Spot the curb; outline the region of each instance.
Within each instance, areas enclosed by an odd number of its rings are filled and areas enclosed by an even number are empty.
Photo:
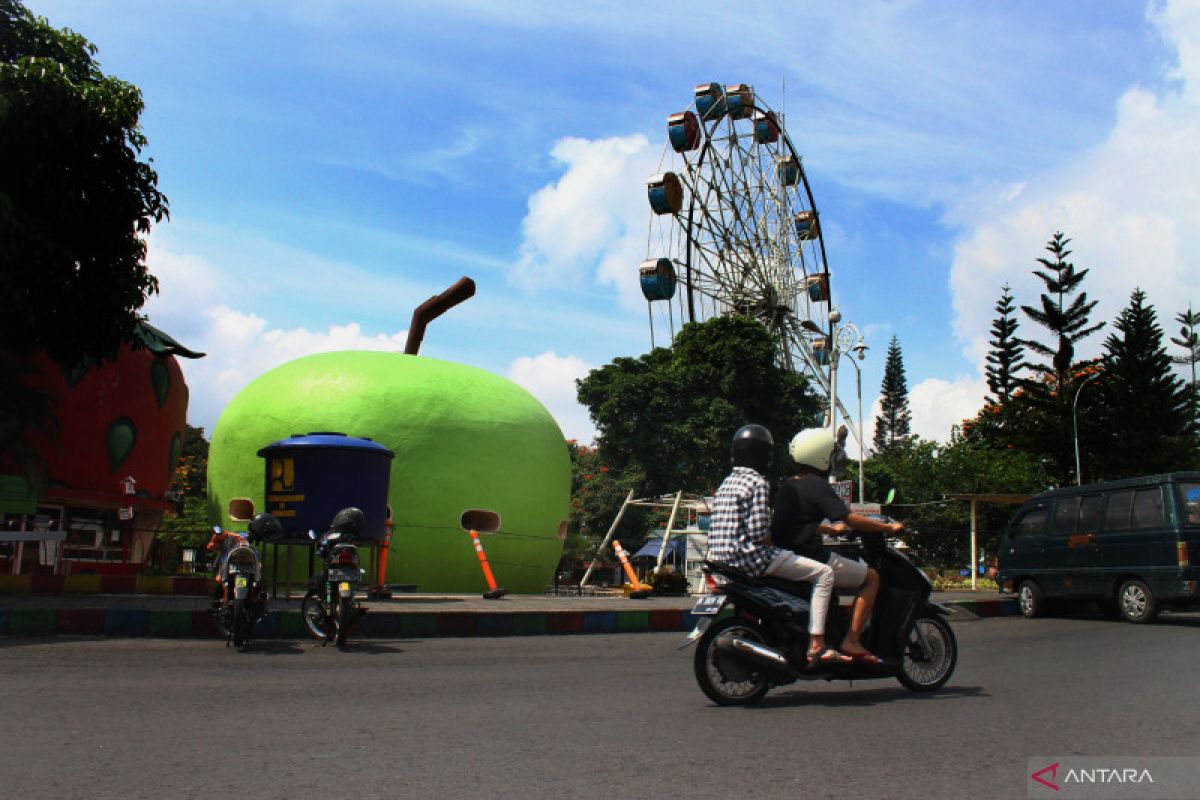
[[[446,637],[491,637],[666,632],[688,632],[695,626],[695,618],[688,609],[623,610],[601,611],[493,612],[398,612],[374,611],[363,618],[355,635],[370,639],[404,639]],[[218,635],[207,611],[96,608],[58,609],[0,608],[0,637],[76,635],[117,637],[212,638]],[[306,637],[299,611],[284,610],[273,612],[257,624],[255,639],[294,639]],[[945,605],[957,606],[980,618],[1018,615],[1016,598],[950,601]]]
[[[215,581],[210,577],[200,576],[80,575],[0,575],[0,595],[63,594],[138,594],[206,597],[210,595]]]

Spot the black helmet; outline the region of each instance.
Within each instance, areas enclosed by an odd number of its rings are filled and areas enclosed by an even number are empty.
[[[278,519],[268,513],[258,513],[251,521],[248,531],[250,540],[277,541],[283,537],[283,529]]]
[[[334,517],[331,524],[331,531],[337,532],[354,536],[360,533],[363,527],[365,519],[362,511],[355,507],[348,507],[339,511]]]
[[[773,438],[769,430],[758,424],[747,424],[738,429],[733,438],[732,445],[732,455],[733,465],[752,468],[764,475],[768,471],[774,444]]]

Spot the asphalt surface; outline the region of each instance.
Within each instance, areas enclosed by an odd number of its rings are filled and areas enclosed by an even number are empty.
[[[1196,755],[1200,750],[1200,614],[1179,614],[1147,627],[1095,619],[965,619],[953,624],[961,647],[958,667],[947,688],[933,695],[914,695],[893,680],[848,684],[807,683],[774,689],[761,705],[746,709],[716,708],[699,692],[692,675],[692,650],[677,651],[680,634],[597,635],[490,639],[462,638],[361,642],[345,653],[303,641],[263,641],[241,654],[214,641],[56,637],[0,640],[0,772],[3,796],[26,798],[114,797],[601,798],[1026,797],[1028,758],[1035,755]]]

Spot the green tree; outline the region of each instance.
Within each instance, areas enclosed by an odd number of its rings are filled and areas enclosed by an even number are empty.
[[[906,538],[926,563],[935,566],[960,568],[969,562],[969,505],[962,501],[946,501],[946,494],[1031,494],[1045,490],[1049,482],[1048,476],[1034,458],[1016,449],[994,447],[984,442],[974,441],[955,435],[946,447],[911,436],[867,461],[868,496],[883,496],[890,487],[896,489],[896,503],[884,510],[904,522],[910,531]],[[1012,511],[1010,506],[982,503],[978,505],[977,540],[981,548],[994,552]]]
[[[124,341],[132,340],[138,313],[148,295],[157,291],[157,282],[145,267],[145,234],[168,214],[167,199],[158,191],[156,172],[140,156],[147,143],[139,122],[144,103],[136,86],[103,74],[94,58],[96,48],[82,36],[67,29],[56,29],[15,0],[0,0],[0,296],[5,299],[5,349],[20,355],[44,349],[59,363],[74,364],[88,358],[106,359]]]
[[[166,513],[157,535],[155,560],[159,567],[169,573],[176,570],[181,549],[185,547],[202,547],[211,534],[206,478],[209,447],[203,428],[185,424],[181,453],[172,480],[172,491],[178,496],[177,511]]]
[[[905,373],[901,348],[898,338],[893,336],[888,347],[881,389],[882,395],[882,404],[881,413],[876,419],[873,445],[876,452],[883,452],[892,447],[910,434],[910,421],[911,417]]]
[[[1136,288],[1129,303],[1114,323],[1115,332],[1106,339],[1103,371],[1098,392],[1102,403],[1097,426],[1110,446],[1093,454],[1098,478],[1111,479],[1168,471],[1190,466],[1197,456],[1196,423],[1190,412],[1188,393],[1183,381],[1174,373],[1154,308],[1146,303],[1146,294]]]
[[[1181,325],[1179,337],[1171,337],[1171,342],[1184,349],[1184,355],[1171,356],[1173,363],[1190,367],[1190,380],[1188,384],[1189,401],[1193,420],[1200,422],[1200,383],[1197,378],[1197,366],[1200,361],[1200,313],[1194,312],[1190,304],[1187,311],[1179,313],[1175,318]]]
[[[1067,258],[1072,254],[1066,247],[1070,242],[1062,232],[1056,232],[1045,248],[1053,258],[1038,258],[1043,269],[1033,271],[1044,283],[1046,290],[1041,296],[1041,307],[1022,306],[1023,312],[1052,336],[1056,343],[1054,348],[1032,339],[1021,339],[1020,343],[1049,361],[1027,365],[1033,377],[1020,380],[1031,412],[1022,416],[1023,447],[1040,456],[1054,480],[1064,483],[1069,482],[1074,473],[1073,403],[1080,380],[1086,377],[1084,370],[1094,362],[1075,360],[1076,344],[1102,327],[1104,323],[1090,324],[1089,316],[1095,305],[1080,288],[1089,269],[1078,270]]]
[[[1013,315],[1015,309],[1009,285],[1005,284],[1001,298],[994,307],[998,315],[991,326],[991,349],[986,358],[988,365],[985,370],[988,388],[991,393],[990,399],[1003,409],[1008,407],[1019,385],[1018,374],[1024,366],[1024,347],[1016,334],[1019,323]]]
[[[819,405],[803,377],[778,365],[776,342],[762,324],[746,317],[718,317],[705,322],[685,324],[670,348],[657,348],[639,358],[618,358],[577,382],[579,402],[588,408],[598,431],[597,443],[601,462],[629,481],[640,495],[681,490],[712,494],[730,468],[729,448],[732,435],[741,425],[752,422],[764,425],[773,432],[777,441],[774,478],[791,470],[785,447],[793,432],[813,425]]]

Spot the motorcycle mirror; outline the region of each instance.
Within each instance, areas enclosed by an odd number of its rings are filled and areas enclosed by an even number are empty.
[[[307,535],[310,540],[314,540],[317,538],[314,530],[310,529],[307,534]]]
[[[214,525],[212,529],[215,534],[219,534],[223,532],[223,531],[222,527],[218,525]]]
[[[892,504],[895,498],[896,491],[895,488],[890,488],[884,500],[884,505]]]

